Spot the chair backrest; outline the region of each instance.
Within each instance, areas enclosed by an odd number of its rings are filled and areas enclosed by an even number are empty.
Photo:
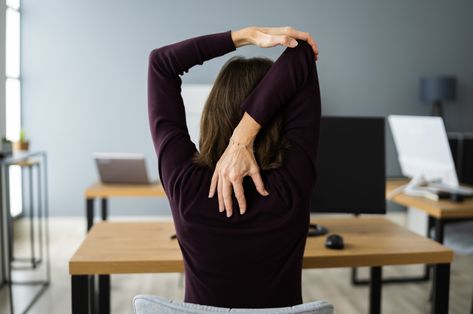
[[[290,307],[257,309],[249,309],[237,308],[239,309],[217,307],[195,304],[164,299],[156,296],[142,295],[137,295],[133,301],[135,314],[154,314],[158,313],[163,314],[198,314],[221,313],[241,313],[270,314],[333,314],[333,305],[325,301],[317,301],[298,305]]]

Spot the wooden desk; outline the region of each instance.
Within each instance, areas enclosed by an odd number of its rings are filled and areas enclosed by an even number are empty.
[[[341,234],[344,238],[346,245],[344,250],[327,250],[324,245],[325,237],[308,237],[303,262],[303,268],[321,268],[371,266],[370,299],[370,313],[381,313],[381,284],[382,266],[389,265],[424,264],[434,264],[433,313],[448,313],[448,305],[450,265],[454,252],[431,240],[411,232],[381,217],[351,217],[334,219],[317,219],[316,222],[329,228],[331,232]],[[72,314],[89,313],[89,305],[90,294],[95,295],[89,288],[89,280],[99,274],[99,287],[100,313],[110,313],[110,274],[138,273],[182,272],[184,270],[182,256],[177,241],[169,238],[174,232],[174,224],[169,222],[133,223],[118,223],[106,222],[97,224],[91,229],[86,238],[69,262],[69,271],[72,282]]]
[[[443,200],[435,201],[420,197],[410,196],[400,193],[392,198],[391,201],[398,204],[408,207],[412,207],[422,211],[429,215],[429,221],[427,235],[432,227],[435,227],[435,240],[443,244],[444,236],[444,226],[447,221],[452,221],[473,219],[473,198],[466,199],[462,202],[453,202],[449,200]],[[396,188],[404,184],[408,184],[408,180],[402,179],[388,179],[386,185],[386,195]]]
[[[94,218],[95,214],[94,209],[94,203],[96,198],[101,198],[101,216],[102,220],[107,220],[108,216],[108,197],[165,197],[166,195],[161,184],[140,185],[118,184],[111,184],[95,183],[85,190],[86,205],[87,231],[91,228],[94,222]]]

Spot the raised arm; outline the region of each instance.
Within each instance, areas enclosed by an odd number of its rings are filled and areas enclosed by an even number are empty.
[[[271,67],[257,86],[242,104],[241,107],[263,128],[272,117],[281,110],[283,106],[289,104],[294,97],[304,86],[310,75],[314,75],[315,62],[315,58],[312,50],[309,44],[302,40],[298,40],[298,45],[294,48],[287,48]]]
[[[283,45],[291,47],[296,43],[294,38],[306,38],[309,34],[286,27],[282,28],[266,28],[248,27],[240,30],[217,33],[195,37],[155,49],[150,53],[148,77],[148,110],[152,136],[158,155],[170,131],[174,131],[178,128],[187,132],[184,113],[184,106],[180,92],[182,81],[180,77],[192,67],[197,64],[201,65],[206,61],[235,50],[239,47],[252,44],[262,47],[272,47],[278,45]],[[311,43],[315,54],[316,50],[315,43]]]
[[[175,180],[183,166],[190,162],[196,151],[195,145],[191,142],[186,123],[184,105],[181,93],[181,87],[182,81],[180,77],[192,67],[198,64],[202,64],[207,60],[223,55],[236,49],[230,31],[195,37],[156,49],[151,52],[149,58],[148,83],[148,110],[151,133],[158,160],[160,180],[166,190],[173,191],[167,187]],[[170,154],[162,154],[169,149]]]
[[[303,37],[307,34],[288,28],[284,28],[285,34],[278,28],[260,28],[250,27],[235,31],[228,31],[195,37],[156,49],[151,52],[149,58],[148,81],[148,107],[149,121],[152,138],[158,160],[160,179],[169,197],[172,189],[167,188],[174,183],[181,170],[191,161],[196,151],[195,145],[191,142],[186,123],[184,105],[181,94],[181,76],[193,66],[235,50],[238,47],[253,44],[263,47],[271,47],[277,45],[291,46],[291,39]],[[169,154],[162,153],[169,150]],[[313,43],[315,52],[316,50],[315,43]]]
[[[187,132],[183,101],[181,95],[181,87],[182,81],[179,75],[182,75],[195,65],[202,64],[207,60],[223,55],[236,49],[231,36],[231,31],[224,32],[201,36],[192,38],[156,49],[151,52],[149,58],[148,85],[148,109],[151,131],[156,150],[159,155],[167,139],[177,132],[182,131]]]
[[[309,79],[315,80],[316,74],[315,64],[316,56],[310,35],[308,35],[309,40],[298,40],[298,45],[294,48],[287,48],[269,70],[257,86],[242,104],[245,114],[234,132],[230,143],[219,162],[213,176],[209,194],[212,198],[217,189],[219,200],[219,211],[227,210],[227,216],[231,216],[232,212],[231,188],[233,187],[240,209],[240,213],[244,213],[246,209],[246,203],[242,186],[243,177],[247,175],[252,177],[260,194],[267,195],[260,177],[258,168],[255,162],[251,162],[253,142],[260,129],[270,121],[272,117],[290,103],[306,84]],[[293,115],[295,117],[302,108],[295,108]]]

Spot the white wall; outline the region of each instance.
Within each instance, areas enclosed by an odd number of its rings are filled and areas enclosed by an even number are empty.
[[[200,120],[203,109],[203,107],[212,87],[212,84],[183,84],[181,93],[185,106],[186,117],[188,129],[191,139],[196,145],[198,148],[198,144],[200,136]]]

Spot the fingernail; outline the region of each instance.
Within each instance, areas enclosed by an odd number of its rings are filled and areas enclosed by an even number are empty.
[[[266,189],[265,191],[265,195],[268,196],[269,194],[269,193]]]
[[[209,193],[208,198],[211,198],[213,196],[210,194]]]
[[[247,209],[241,209],[240,214],[241,212],[241,215],[245,214],[246,210]]]
[[[231,216],[230,212],[227,212],[226,216],[227,214],[227,218],[229,218]]]
[[[298,42],[294,39],[292,39],[290,43],[290,46],[293,47],[297,46],[298,44]]]

